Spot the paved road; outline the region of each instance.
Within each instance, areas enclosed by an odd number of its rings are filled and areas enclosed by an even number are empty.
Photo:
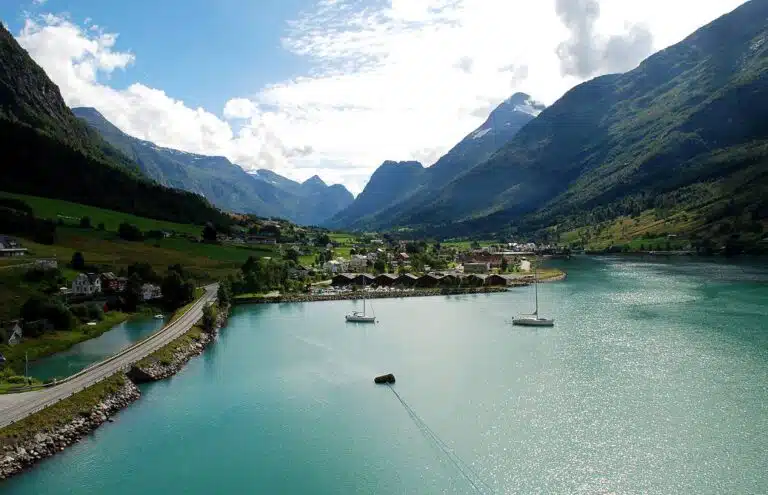
[[[146,339],[99,363],[93,365],[72,376],[55,386],[41,390],[15,394],[0,395],[0,428],[4,427],[65,398],[124,369],[128,369],[131,365],[152,353],[186,332],[202,317],[202,310],[205,305],[215,300],[218,284],[205,286],[206,293],[183,316]]]

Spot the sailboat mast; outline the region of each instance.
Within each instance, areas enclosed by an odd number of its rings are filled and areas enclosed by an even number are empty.
[[[534,274],[535,296],[535,308],[534,315],[538,315],[538,284],[537,271],[537,267],[538,266],[534,265]]]
[[[363,315],[367,314],[366,313],[366,306],[365,287],[365,277],[363,277],[363,285],[362,283],[363,291]]]

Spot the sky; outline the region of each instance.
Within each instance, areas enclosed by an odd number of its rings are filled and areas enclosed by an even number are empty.
[[[630,70],[650,54],[676,43],[700,27],[739,6],[744,0],[353,0],[133,0],[126,2],[95,0],[1,0],[0,19],[60,89],[68,106],[93,106],[125,133],[163,146],[196,153],[225,156],[247,170],[267,168],[300,182],[316,174],[329,183],[341,183],[357,195],[377,166],[386,160],[418,160],[428,166],[484,121],[491,109],[516,92],[525,92],[548,106],[577,84],[603,74]]]

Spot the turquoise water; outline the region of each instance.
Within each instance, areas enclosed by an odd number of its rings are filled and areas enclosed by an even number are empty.
[[[55,377],[60,378],[69,376],[96,362],[100,361],[114,354],[160,329],[164,324],[164,320],[156,319],[149,317],[139,317],[119,324],[96,338],[79,343],[66,351],[29,363],[29,375],[44,381]]]
[[[570,272],[567,282],[540,285],[542,312],[557,318],[554,329],[521,329],[508,323],[516,311],[529,311],[533,298],[529,287],[503,294],[380,300],[372,302],[380,323],[374,326],[345,325],[342,315],[355,307],[354,301],[238,307],[216,344],[172,379],[143,387],[141,400],[77,445],[0,487],[2,494],[269,493],[473,493],[473,488],[386,387],[372,384],[373,376],[391,371],[397,376],[396,390],[419,417],[494,493],[640,493],[677,494],[767,493],[768,475],[768,270],[765,264],[581,258],[562,263]]]

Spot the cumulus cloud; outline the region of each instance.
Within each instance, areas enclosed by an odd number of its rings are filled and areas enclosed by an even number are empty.
[[[161,90],[137,82],[119,90],[108,85],[110,73],[130,69],[136,57],[131,51],[117,48],[119,38],[98,25],[99,18],[79,26],[62,17],[48,16],[29,20],[17,38],[60,87],[68,105],[94,107],[125,132],[160,145],[199,153],[223,155],[246,168],[269,168],[300,181],[318,173],[327,183],[341,182],[357,193],[373,171],[383,160],[419,160],[428,165],[484,120],[494,107],[519,90],[549,105],[573,85],[595,75],[630,68],[653,48],[667,47],[703,24],[739,5],[743,0],[701,2],[694,0],[647,0],[638,3],[621,0],[492,1],[486,0],[314,0],[305,12],[286,23],[282,48],[302,58],[310,67],[301,77],[254,88],[251,94],[233,95],[223,109],[193,108]],[[119,39],[120,46],[131,46],[130,40]]]
[[[600,5],[598,0],[556,0],[556,13],[570,32],[570,38],[559,45],[557,51],[561,64],[561,72],[565,75],[571,75],[584,78],[607,72],[621,72],[631,69],[652,52],[653,46],[653,36],[647,27],[640,25],[631,25],[628,32],[607,37],[601,36],[596,30],[597,21],[600,17]]]
[[[82,106],[95,107],[109,120],[128,134],[164,146],[195,153],[226,156],[246,168],[288,169],[290,156],[308,156],[312,150],[304,145],[292,148],[284,144],[265,123],[272,116],[260,113],[251,100],[235,99],[229,102],[222,113],[228,118],[246,119],[238,132],[225,120],[202,108],[192,108],[162,91],[137,82],[123,89],[115,89],[106,84],[111,74],[118,70],[126,70],[135,60],[134,54],[114,49],[119,36],[92,25],[85,30],[62,16],[46,15],[27,20],[18,37],[20,43],[58,85],[67,104],[73,107]]]

